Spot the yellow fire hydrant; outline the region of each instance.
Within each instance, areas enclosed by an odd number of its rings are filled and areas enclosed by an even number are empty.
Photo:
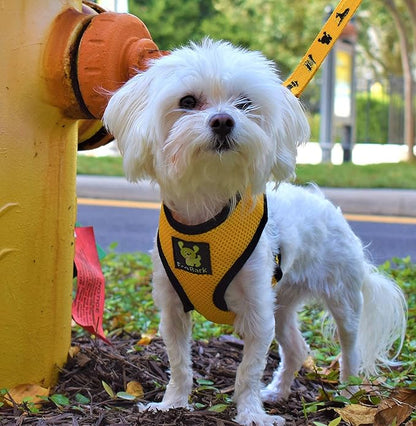
[[[98,121],[106,105],[105,90],[114,90],[136,72],[137,68],[143,68],[147,58],[160,55],[143,23],[130,15],[120,15],[104,12],[92,4],[82,4],[81,0],[16,0],[0,3],[0,23],[2,30],[0,41],[1,60],[0,85],[0,373],[0,389],[23,384],[38,384],[48,388],[56,382],[60,368],[66,361],[70,345],[73,261],[74,255],[74,227],[76,215],[76,158],[79,131],[83,134],[81,142],[87,148],[94,147],[111,140]]]

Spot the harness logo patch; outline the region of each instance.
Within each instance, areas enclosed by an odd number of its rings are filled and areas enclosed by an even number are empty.
[[[208,243],[198,242],[183,241],[175,237],[172,237],[173,251],[174,254],[175,268],[184,270],[191,273],[202,275],[212,275],[210,252],[210,247]]]

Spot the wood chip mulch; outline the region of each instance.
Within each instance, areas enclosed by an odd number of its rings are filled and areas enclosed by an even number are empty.
[[[137,381],[142,385],[144,392],[143,403],[150,401],[160,401],[165,387],[168,381],[168,361],[163,342],[158,338],[153,339],[150,344],[138,347],[139,336],[124,335],[114,338],[112,347],[96,340],[84,337],[73,340],[73,345],[80,348],[79,353],[68,361],[60,376],[59,382],[52,393],[65,395],[70,401],[70,405],[58,407],[53,403],[44,404],[39,413],[33,414],[17,408],[1,408],[0,413],[0,425],[97,425],[176,425],[228,426],[237,424],[232,420],[236,414],[235,405],[228,400],[232,396],[236,369],[242,357],[242,341],[230,336],[210,340],[209,342],[198,341],[193,344],[193,363],[195,384],[191,399],[191,403],[199,408],[192,410],[176,409],[165,412],[139,412],[136,401],[128,401],[118,398],[112,398],[102,385],[103,380],[115,393],[125,391],[128,382]],[[294,382],[292,394],[287,402],[265,406],[268,413],[284,416],[287,426],[313,425],[315,421],[327,424],[338,415],[329,406],[315,413],[304,414],[305,404],[315,401],[318,394],[323,385],[306,378],[303,370]],[[271,350],[265,372],[264,381],[268,382],[279,361],[277,353]],[[220,413],[209,409],[219,404],[226,404],[226,409]],[[213,386],[204,386],[198,383],[198,379],[212,380]],[[78,402],[79,393],[90,400],[87,404]]]

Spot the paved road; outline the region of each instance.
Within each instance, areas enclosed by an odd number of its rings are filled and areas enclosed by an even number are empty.
[[[78,204],[78,222],[83,226],[93,226],[97,242],[102,247],[106,250],[114,242],[118,243],[116,251],[122,253],[139,251],[146,252],[150,251],[153,247],[153,242],[158,223],[159,215],[159,209],[119,208],[115,207],[95,206]]]
[[[94,226],[97,241],[105,250],[112,242],[118,242],[117,252],[127,252],[142,251],[147,252],[152,249],[154,236],[157,226],[159,213],[156,203],[145,204],[146,208],[136,208],[139,203],[123,201],[126,207],[116,207],[106,206],[107,202],[103,200],[95,200],[90,202],[103,205],[92,205],[83,203],[91,203],[80,198],[78,208],[78,221],[85,226]],[[406,221],[399,218],[393,219],[393,223],[379,222],[388,220],[388,218],[378,217],[362,217],[358,216],[350,220],[352,228],[367,246],[374,263],[379,264],[395,256],[402,257],[409,255],[416,261],[416,220],[409,220],[410,223],[396,223]]]
[[[416,190],[378,189],[327,188],[322,188],[327,198],[331,200],[335,205],[340,206],[344,213],[407,216],[416,217]],[[125,178],[120,177],[77,175],[77,191],[78,197],[105,199],[130,200],[139,201],[159,201],[160,197],[158,187],[153,185],[146,181],[134,184],[127,182]]]

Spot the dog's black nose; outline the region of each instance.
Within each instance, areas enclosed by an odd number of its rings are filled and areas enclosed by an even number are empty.
[[[209,124],[212,129],[214,133],[223,138],[229,134],[233,130],[235,123],[233,119],[229,114],[225,113],[217,113],[212,116],[209,121]]]

